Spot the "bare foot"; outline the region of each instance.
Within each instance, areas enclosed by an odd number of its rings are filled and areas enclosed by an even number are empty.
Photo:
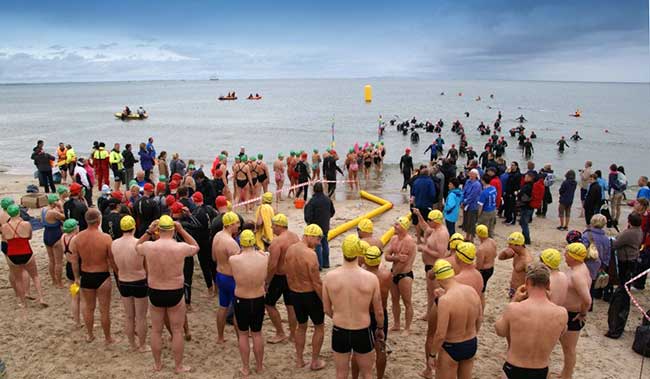
[[[320,360],[315,360],[317,361],[312,361],[310,368],[313,371],[317,371],[323,369],[325,366],[326,365],[324,361]]]
[[[398,324],[394,325],[388,330],[393,331],[400,331],[400,325],[396,325]]]
[[[86,342],[89,343],[93,341],[94,341],[95,337],[94,335],[90,335],[86,337]]]
[[[26,294],[25,297],[26,299],[31,300],[36,300],[36,298],[30,294]]]
[[[114,345],[119,344],[120,340],[119,339],[110,337],[111,338],[105,339],[105,343],[107,346],[111,346]]]
[[[296,368],[303,368],[307,366],[307,364],[304,360],[300,360],[296,362]]]
[[[218,338],[216,342],[218,344],[224,344],[226,342],[225,338],[221,337],[223,338]]]
[[[423,372],[419,373],[420,376],[427,379],[433,379],[433,374],[429,369],[425,369]]]
[[[263,374],[264,372],[264,367],[263,365],[259,367],[255,367],[257,368],[255,370],[257,374]]]
[[[239,371],[241,375],[242,378],[248,378],[250,374],[250,370],[246,368],[240,368]]]
[[[146,345],[141,346],[138,348],[138,352],[143,353],[152,351],[150,346],[145,344]]]
[[[193,369],[191,367],[185,366],[181,366],[183,367],[178,367],[175,369],[175,373],[184,373],[189,372]]]
[[[410,330],[406,329],[402,331],[401,336],[410,336]]]
[[[158,372],[161,371],[162,367],[162,364],[159,365],[155,364],[154,363],[153,370],[154,372]]]
[[[270,338],[266,341],[270,344],[275,344],[283,342],[289,338],[285,335],[277,335],[272,338]]]

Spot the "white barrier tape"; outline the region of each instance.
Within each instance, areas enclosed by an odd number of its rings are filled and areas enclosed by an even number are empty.
[[[646,310],[643,309],[637,300],[632,294],[629,288],[632,282],[633,282],[638,279],[642,276],[647,274],[650,273],[650,269],[647,269],[630,280],[624,284],[624,287],[634,305],[640,310],[646,320],[650,322],[650,317],[647,315]]]
[[[280,189],[272,193],[276,196],[281,193],[285,191],[289,191],[319,182],[322,183],[351,183],[357,181],[351,180],[325,180],[321,179],[321,180],[310,181],[303,183],[298,184],[290,187]],[[238,203],[233,205],[233,208],[243,206],[260,201],[262,198],[261,196],[256,198],[247,200],[248,201]]]

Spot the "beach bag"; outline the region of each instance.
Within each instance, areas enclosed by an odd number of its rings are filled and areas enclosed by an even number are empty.
[[[609,276],[607,273],[600,271],[597,275],[594,285],[594,289],[602,289],[606,287],[609,283]]]
[[[597,260],[599,257],[599,253],[596,246],[595,246],[593,238],[592,233],[593,232],[589,231],[589,239],[588,237],[589,243],[589,247],[587,250],[587,255],[586,259],[589,260]]]
[[[26,189],[26,193],[39,193],[39,189],[38,186],[31,184],[29,185],[28,185]]]
[[[643,324],[636,329],[632,349],[637,353],[641,355],[646,357],[650,357],[650,325],[647,324],[647,321],[644,317]]]

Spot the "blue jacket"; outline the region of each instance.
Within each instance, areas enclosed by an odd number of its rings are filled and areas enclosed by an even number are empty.
[[[444,212],[445,221],[454,222],[458,221],[460,205],[463,200],[463,195],[460,189],[456,188],[449,191],[448,196],[445,203]]]
[[[140,150],[138,154],[139,154],[141,166],[143,170],[150,170],[153,168],[154,160],[154,153],[152,152]]]
[[[465,184],[463,188],[463,200],[464,208],[469,211],[478,211],[478,201],[482,188],[480,181],[476,180],[473,181],[468,179]]]
[[[607,196],[607,194],[609,191],[609,187],[607,182],[602,178],[598,178],[597,181],[601,188],[601,198],[602,200],[606,200]]]
[[[436,190],[435,185],[431,177],[422,175],[416,178],[411,188],[411,194],[414,198],[414,205],[419,208],[427,208],[432,206],[436,201]]]
[[[636,197],[637,199],[644,198],[650,200],[650,188],[647,186],[643,186],[645,187],[640,187]]]
[[[574,196],[577,185],[577,182],[574,180],[564,180],[559,190],[559,203],[565,205],[571,205],[574,200]]]

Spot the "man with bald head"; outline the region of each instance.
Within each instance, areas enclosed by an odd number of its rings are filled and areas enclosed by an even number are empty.
[[[525,299],[518,299],[507,305],[505,311],[495,323],[496,334],[508,340],[508,350],[503,370],[507,379],[546,379],[548,375],[548,368],[551,352],[567,328],[568,315],[565,309],[549,300],[547,292],[550,288],[550,271],[546,265],[538,262],[528,265],[525,276]]]
[[[112,284],[110,278],[109,267],[112,267],[114,273],[118,276],[118,269],[114,261],[111,251],[112,240],[110,235],[104,233],[100,230],[101,222],[101,214],[97,209],[91,208],[86,212],[84,217],[88,228],[80,232],[70,243],[72,265],[75,281],[81,288],[81,294],[83,302],[83,316],[88,335],[85,341],[90,342],[95,338],[93,333],[94,319],[94,313],[97,302],[99,303],[101,322],[106,344],[112,344],[116,342],[111,335],[110,305]]]
[[[296,361],[296,368],[302,368],[306,366],[303,356],[307,329],[307,322],[310,318],[314,326],[314,332],[312,338],[311,370],[319,370],[325,367],[325,363],[320,358],[320,351],[322,347],[324,336],[324,312],[322,300],[322,284],[319,272],[319,264],[315,249],[323,237],[323,231],[317,224],[309,224],[304,229],[302,240],[290,246],[285,255],[285,270],[288,285],[298,324],[295,335]]]
[[[190,372],[191,368],[183,365],[183,353],[184,349],[183,328],[186,318],[186,306],[183,300],[184,294],[184,279],[183,268],[186,257],[192,257],[198,253],[199,249],[198,244],[179,222],[175,222],[171,217],[164,215],[150,225],[136,244],[137,254],[145,258],[147,269],[148,294],[151,305],[151,318],[152,326],[151,347],[154,360],[154,371],[160,371],[162,367],[161,355],[162,343],[162,331],[165,320],[169,321],[172,337],[172,351],[174,359],[176,373]],[[185,242],[177,242],[175,235],[176,234]]]

